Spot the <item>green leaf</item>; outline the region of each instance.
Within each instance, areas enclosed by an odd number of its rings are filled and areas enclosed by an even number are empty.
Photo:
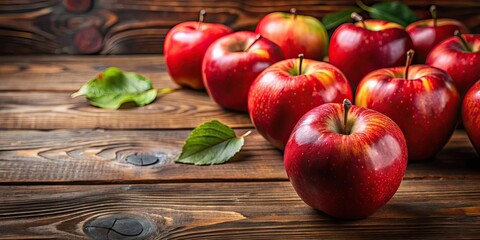
[[[325,15],[322,21],[325,26],[326,29],[329,30],[334,28],[342,24],[347,22],[351,22],[352,20],[350,16],[354,12],[358,13],[361,12],[361,9],[354,7],[350,8],[348,8],[341,11],[336,12]]]
[[[134,102],[136,105],[141,106],[148,104],[155,100],[157,94],[157,90],[153,88],[152,84],[148,78],[133,72],[124,72],[117,68],[108,68],[101,73],[95,78],[91,80],[81,87],[80,90],[73,94],[71,97],[84,96],[89,100],[90,104],[103,108],[112,109],[118,109],[123,103]],[[159,90],[161,94],[167,93],[173,91],[173,89],[168,88]]]
[[[180,155],[174,162],[200,165],[204,165],[221,164],[226,162],[238,152],[242,147],[244,143],[244,137],[248,135],[250,131],[241,136],[236,136],[235,132],[229,127],[216,120],[203,123],[194,129],[186,140]]]
[[[369,13],[370,17],[377,19],[394,22],[399,24],[405,27],[409,24],[414,22],[418,20],[418,19],[414,12],[406,5],[400,2],[396,1],[377,3],[371,6],[368,6],[358,0],[356,2],[358,6]]]

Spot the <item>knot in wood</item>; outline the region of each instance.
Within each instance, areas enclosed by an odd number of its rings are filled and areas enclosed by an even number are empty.
[[[74,13],[82,13],[87,11],[91,9],[92,3],[92,1],[90,0],[64,0],[64,5],[67,10]]]
[[[114,215],[98,217],[86,222],[83,228],[86,235],[93,239],[104,240],[119,240],[121,239],[128,240],[145,239],[152,235],[154,231],[154,225],[148,220],[144,218],[139,216],[127,215]]]
[[[89,27],[82,28],[78,30],[74,33],[73,40],[73,44],[77,53],[90,54],[96,53],[102,49],[103,40],[103,36],[100,30],[95,26],[87,26]]]
[[[154,155],[153,154],[145,153],[136,153],[134,154],[126,157],[126,161],[131,164],[137,166],[147,166],[155,164],[166,159],[166,155],[163,153],[158,153]]]

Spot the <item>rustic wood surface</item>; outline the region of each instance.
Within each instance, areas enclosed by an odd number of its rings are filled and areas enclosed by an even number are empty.
[[[333,219],[305,205],[296,194],[289,182],[181,183],[170,184],[49,186],[0,186],[0,192],[9,192],[8,196],[3,197],[0,206],[0,227],[4,232],[0,235],[0,239],[43,239],[52,238],[73,239],[85,237],[84,231],[85,223],[91,219],[106,217],[120,218],[135,216],[156,226],[150,239],[468,239],[477,238],[480,234],[479,222],[480,216],[478,180],[420,180],[416,181],[406,180],[402,184],[398,192],[386,206],[367,219],[354,221],[341,221]]]
[[[107,110],[91,107],[83,97],[72,99],[70,96],[72,92],[21,91],[17,92],[12,91],[0,92],[0,128],[17,129],[55,129],[70,128],[143,129],[193,128],[201,123],[215,118],[233,127],[250,127],[251,123],[247,114],[224,110],[211,101],[206,93],[189,90],[181,90],[156,99],[154,103],[141,108],[130,108],[118,110]]]
[[[301,201],[289,183],[283,168],[282,152],[275,149],[255,131],[246,114],[226,111],[216,106],[204,92],[181,90],[158,99],[152,105],[115,111],[101,109],[90,106],[84,98],[71,99],[69,95],[105,67],[116,66],[129,71],[136,71],[151,77],[156,87],[175,87],[166,74],[162,55],[152,56],[0,56],[0,239],[280,239],[467,239],[478,238],[480,229],[480,160],[463,130],[457,130],[447,145],[433,160],[408,165],[402,186],[392,200],[382,209],[367,219],[355,221],[336,220],[310,208]],[[192,128],[204,121],[218,119],[235,127],[238,134],[253,129],[253,134],[247,137],[244,149],[227,164],[212,166],[192,166],[173,162]],[[154,161],[142,167],[129,160],[134,155],[153,157]]]
[[[231,181],[263,181],[288,180],[284,171],[281,151],[275,149],[255,131],[247,138],[244,149],[228,164],[201,167],[174,163],[175,157],[179,155],[184,141],[191,130],[166,130],[162,131],[152,130],[115,131],[101,130],[57,130],[53,131],[11,130],[4,132],[0,142],[0,182],[4,184],[38,182],[49,183],[90,182],[98,183],[105,182],[137,183],[146,181],[154,183],[159,182]],[[457,131],[443,151],[430,161],[410,164],[404,179],[480,179],[480,163],[464,131]],[[137,167],[127,162],[127,157],[136,153],[143,153],[158,157],[160,161],[150,166]],[[244,133],[246,129],[237,129],[238,134]]]
[[[95,54],[163,53],[163,40],[169,29],[180,22],[197,20],[200,9],[207,9],[207,22],[216,22],[225,24],[236,30],[254,30],[257,22],[266,14],[276,11],[287,11],[294,6],[300,14],[310,15],[320,19],[326,14],[334,11],[338,11],[355,5],[354,0],[321,0],[299,1],[287,0],[283,1],[271,0],[258,1],[254,0],[205,1],[191,0],[148,0],[142,1],[124,0],[26,0],[21,1],[3,0],[0,4],[0,53],[12,53]],[[432,4],[436,4],[441,17],[461,20],[473,33],[480,33],[480,2],[476,0],[455,1],[451,0],[436,0],[428,1],[406,0],[404,2],[412,8],[420,18],[429,18],[428,8]],[[368,5],[380,1],[364,0]]]

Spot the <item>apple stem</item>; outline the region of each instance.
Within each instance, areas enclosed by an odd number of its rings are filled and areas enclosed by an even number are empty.
[[[343,130],[344,134],[349,135],[349,132],[347,128],[348,112],[352,106],[352,104],[349,99],[344,99],[343,101],[344,113]]]
[[[252,132],[253,131],[248,131],[246,132],[240,136],[236,137],[239,138],[243,138],[251,134]]]
[[[297,16],[297,12],[296,8],[291,8],[290,11],[291,14],[293,14],[293,18],[295,21]]]
[[[466,49],[470,52],[474,52],[473,51],[471,47],[466,41],[458,30],[455,30],[454,35],[458,38],[459,38],[462,43]]]
[[[431,5],[429,10],[431,14],[433,21],[433,26],[436,27],[437,27],[437,10],[436,5]]]
[[[362,16],[355,12],[352,12],[351,14],[351,18],[356,21],[359,22],[361,22],[363,26],[363,28],[367,29],[367,27]]]
[[[202,9],[199,14],[199,18],[197,30],[200,30],[201,29],[201,25],[204,21],[205,16],[206,14],[206,10],[204,9]]]
[[[406,66],[405,65],[404,78],[406,80],[408,80],[408,76],[409,68],[412,62],[415,51],[411,49],[407,51]]]
[[[259,34],[258,33],[255,39],[252,43],[247,46],[248,47],[244,49],[244,52],[246,52],[259,40],[262,36]]]
[[[299,54],[298,56],[299,60],[298,75],[301,75],[302,73],[302,65],[304,57],[304,54]]]

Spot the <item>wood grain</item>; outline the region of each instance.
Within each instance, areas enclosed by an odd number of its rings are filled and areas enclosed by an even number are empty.
[[[266,14],[276,11],[287,11],[294,6],[300,14],[315,16],[320,19],[327,14],[336,11],[355,5],[353,0],[321,0],[299,1],[287,0],[283,1],[269,0],[264,1],[248,0],[203,1],[193,0],[178,1],[168,0],[147,0],[143,1],[125,0],[104,0],[94,1],[93,6],[82,4],[90,1],[30,0],[22,1],[0,1],[0,53],[16,53],[89,54],[93,53],[108,54],[149,53],[161,53],[163,49],[163,40],[169,29],[180,22],[197,20],[199,9],[206,9],[208,13],[207,21],[226,24],[236,30],[253,30],[257,22]],[[419,1],[408,0],[405,2],[422,18],[429,18],[428,7],[432,4],[436,4],[439,10],[439,16],[458,19],[465,23],[474,33],[480,33],[480,3],[476,0],[453,1],[449,0]],[[97,29],[89,34],[82,33],[86,29]],[[69,2],[83,3],[77,6],[73,6]],[[366,0],[367,4],[378,2]]]
[[[244,113],[233,112],[224,110],[213,102],[206,93],[183,89],[158,98],[151,104],[141,107],[116,110],[101,109],[89,105],[86,99],[82,97],[71,99],[71,92],[0,92],[0,129],[56,129],[89,128],[116,129],[164,129],[193,128],[204,122],[216,119],[232,127],[248,127],[252,126],[248,115]]]
[[[171,87],[177,86],[168,75],[163,55],[106,56],[44,56],[0,56],[0,91],[62,91],[75,92],[84,84],[103,70],[109,67],[118,67],[125,71],[130,71],[137,72],[150,78],[154,87],[158,88]]]
[[[156,227],[153,239],[330,239],[467,239],[480,234],[480,198],[480,180],[476,180],[436,180],[404,181],[394,198],[382,209],[367,219],[354,221],[342,221],[333,219],[305,205],[298,197],[289,182],[227,183],[202,183],[131,185],[31,186],[1,186],[0,192],[10,194],[0,197],[0,239],[52,238],[71,239],[85,238],[83,231],[84,223],[97,217],[128,215],[143,218],[154,223]]]
[[[283,153],[275,149],[255,131],[246,139],[244,149],[228,164],[201,167],[174,163],[174,159],[179,155],[182,146],[190,131],[115,131],[93,130],[58,130],[54,131],[3,131],[0,140],[0,183],[7,184],[88,182],[103,183],[176,182],[247,181],[288,181],[283,166]],[[464,132],[457,131],[445,149],[433,160],[409,165],[404,179],[480,179],[480,162]],[[159,158],[159,162],[153,165],[140,167],[128,163],[126,157],[136,153],[145,153]],[[236,134],[241,134],[247,130],[239,129]]]

